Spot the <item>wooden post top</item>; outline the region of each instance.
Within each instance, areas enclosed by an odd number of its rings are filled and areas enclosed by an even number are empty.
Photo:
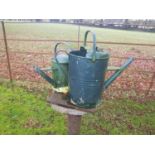
[[[69,98],[67,94],[58,93],[54,91],[50,92],[47,98],[47,102],[51,105],[53,109],[61,113],[63,113],[71,115],[81,115],[81,116],[87,113],[92,113],[96,112],[96,109],[95,108],[91,109],[86,109],[78,107],[70,102]]]

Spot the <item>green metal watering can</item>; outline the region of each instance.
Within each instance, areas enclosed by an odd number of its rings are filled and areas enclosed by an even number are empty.
[[[82,47],[78,50],[72,50],[69,54],[69,86],[71,102],[76,105],[83,108],[94,108],[101,100],[102,92],[106,90],[119,75],[132,63],[133,59],[134,58],[128,58],[124,64],[120,67],[114,67],[109,69],[116,71],[107,79],[105,79],[105,75],[108,69],[108,64],[110,55],[107,51],[103,51],[99,50],[96,46],[96,34],[90,31],[86,31],[84,39],[84,46]],[[89,50],[86,46],[87,37],[89,33],[91,33],[93,37],[93,47]]]
[[[68,54],[66,50],[61,50],[58,51],[57,49],[59,45],[63,44],[67,46],[68,48],[67,50],[70,49],[68,44],[64,42],[60,42],[55,45],[54,52],[54,59],[52,59],[52,66],[44,69],[39,68],[38,66],[34,66],[34,68],[35,72],[36,72],[43,78],[47,81],[55,88],[67,87],[68,85]],[[46,71],[51,72],[52,72],[52,78],[48,76],[45,72],[48,72]]]

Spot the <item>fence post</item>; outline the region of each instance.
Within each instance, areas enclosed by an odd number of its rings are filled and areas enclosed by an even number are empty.
[[[7,40],[6,35],[5,26],[3,21],[1,22],[2,24],[3,35],[5,46],[6,55],[7,57],[7,61],[9,73],[10,82],[12,83],[13,79],[12,76],[11,68],[9,55],[8,48]]]
[[[155,78],[155,71],[152,76],[152,81],[151,79],[150,85],[148,89],[145,94],[145,97],[148,96],[151,89],[153,85],[153,82]]]
[[[78,25],[78,50],[79,48],[80,44],[79,46],[80,40],[80,25]]]

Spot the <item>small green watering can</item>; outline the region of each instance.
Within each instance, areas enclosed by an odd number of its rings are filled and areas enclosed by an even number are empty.
[[[54,59],[52,59],[52,66],[44,69],[40,69],[38,66],[34,66],[34,68],[35,72],[36,72],[43,78],[51,84],[55,88],[67,87],[68,85],[68,52],[67,54],[68,49],[70,50],[69,46],[70,45],[64,42],[60,42],[55,45],[54,52]],[[60,50],[58,51],[57,49],[59,45],[60,45],[63,44],[67,46],[69,48],[66,50]],[[52,72],[52,78],[50,77],[45,73],[46,71],[51,72]]]

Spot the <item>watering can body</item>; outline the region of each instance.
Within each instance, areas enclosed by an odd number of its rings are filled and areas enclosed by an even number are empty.
[[[105,55],[104,59],[97,59],[97,60],[93,62],[92,59],[87,58],[82,56],[82,53],[84,52],[78,51],[71,51],[69,55],[69,84],[70,92],[72,103],[73,103],[80,107],[87,108],[91,108],[95,107],[101,97],[103,88],[103,85],[108,64],[109,56],[110,55],[106,54]]]
[[[71,102],[77,106],[83,108],[95,108],[97,104],[99,104],[100,103],[103,90],[107,89],[108,87],[120,74],[132,61],[133,60],[131,60],[124,65],[119,71],[120,72],[115,72],[109,79],[105,80],[105,75],[107,70],[109,58],[109,55],[107,51],[101,51],[97,49],[96,44],[96,36],[95,34],[91,32],[93,35],[93,47],[91,50],[87,50],[86,45],[87,36],[90,31],[85,32],[84,47],[81,47],[80,50],[75,51],[71,51],[69,54],[69,86]]]
[[[64,55],[59,55],[57,58],[57,59],[59,63],[56,63],[58,62],[54,59],[52,60],[52,64],[51,68],[52,72],[52,77],[56,84],[56,87],[63,87],[68,86],[68,56]]]

